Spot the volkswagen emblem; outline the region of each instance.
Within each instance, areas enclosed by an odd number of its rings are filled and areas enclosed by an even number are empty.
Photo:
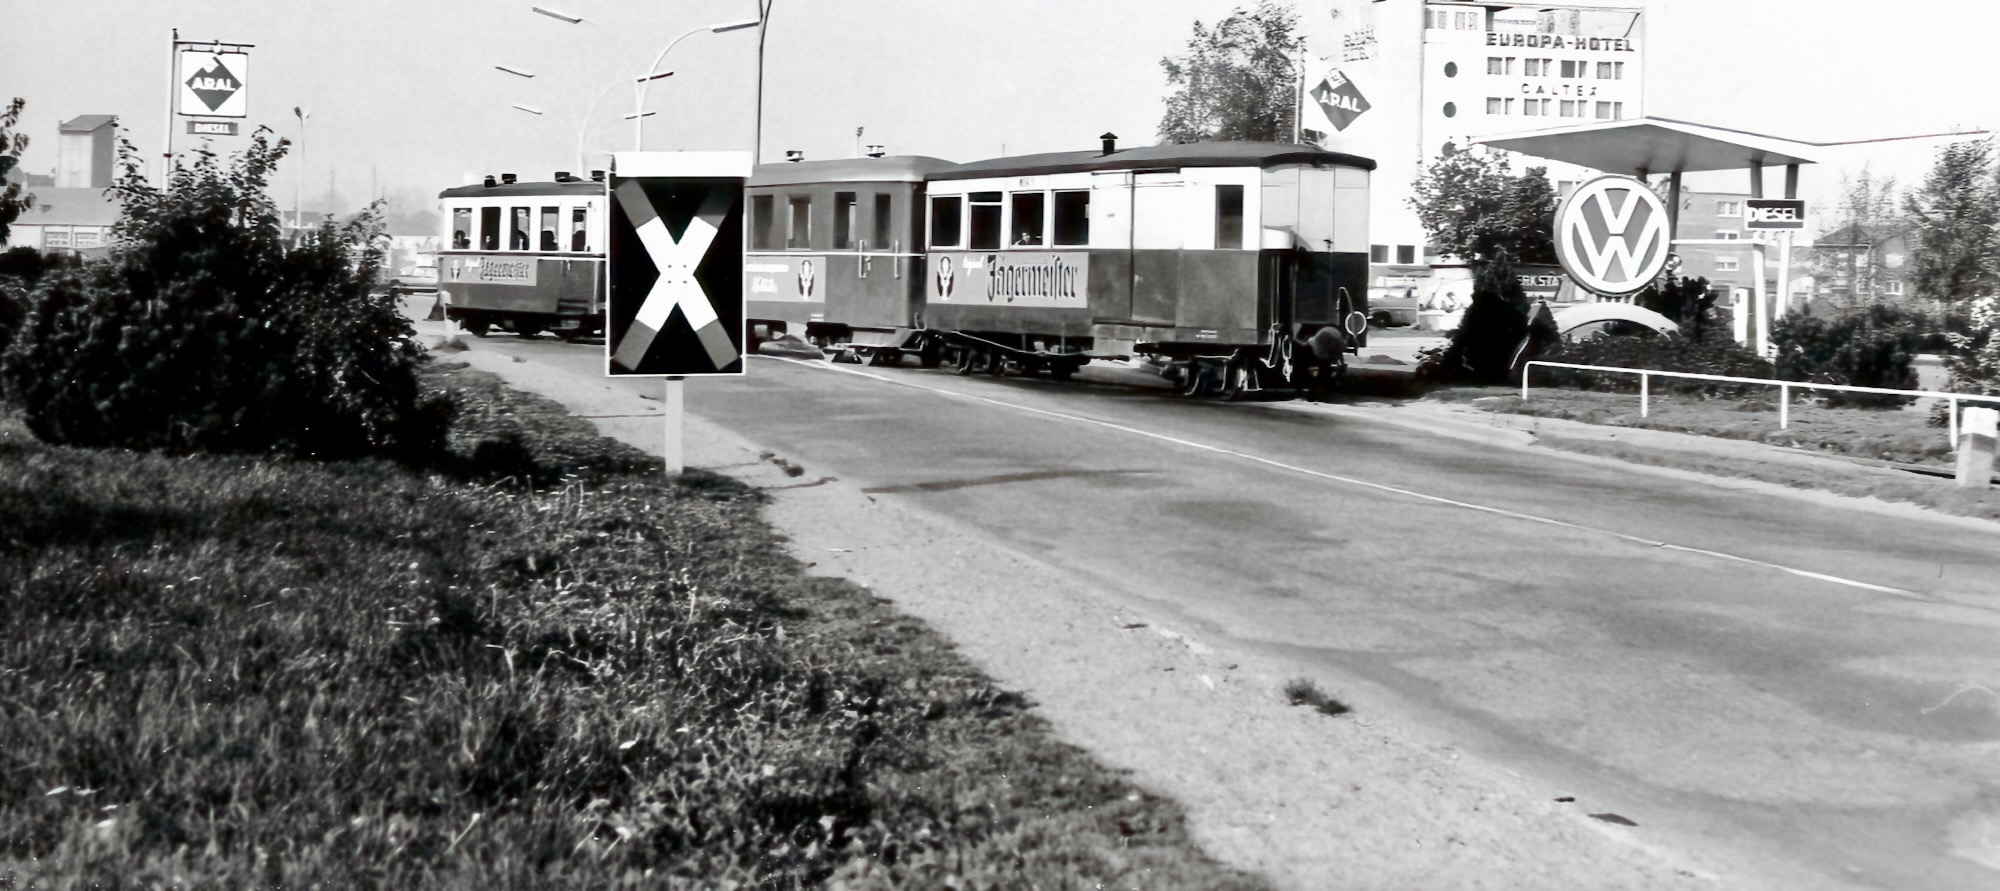
[[[1646,287],[1664,270],[1671,249],[1668,212],[1663,202],[1644,182],[1628,176],[1606,175],[1586,181],[1561,203],[1555,215],[1555,239],[1558,258],[1564,270],[1583,288],[1604,296],[1629,295]]]

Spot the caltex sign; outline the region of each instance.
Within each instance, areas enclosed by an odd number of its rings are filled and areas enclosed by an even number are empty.
[[[1668,215],[1665,205],[1646,184],[1632,177],[1607,175],[1584,182],[1561,203],[1555,215],[1554,234],[1558,258],[1563,268],[1581,287],[1603,296],[1620,296],[1635,293],[1650,284],[1664,270],[1671,248]]]
[[[244,117],[247,112],[248,54],[240,51],[204,51],[184,50],[179,53],[179,111],[181,115],[211,117]]]
[[[606,342],[609,374],[670,377],[743,374],[744,308],[743,192],[752,166],[748,152],[632,152],[614,154],[609,222]]]

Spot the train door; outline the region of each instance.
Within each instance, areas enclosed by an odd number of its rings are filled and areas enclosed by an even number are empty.
[[[1133,175],[1130,219],[1132,266],[1130,319],[1141,324],[1172,326],[1176,319],[1181,276],[1180,262],[1184,242],[1186,190],[1180,171],[1165,172],[1138,172]]]

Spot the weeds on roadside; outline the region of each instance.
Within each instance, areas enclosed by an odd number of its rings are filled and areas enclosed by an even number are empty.
[[[1329,716],[1336,716],[1350,712],[1350,707],[1329,696],[1320,689],[1315,682],[1305,678],[1294,678],[1286,683],[1283,691],[1291,705],[1297,706],[1304,705]]]

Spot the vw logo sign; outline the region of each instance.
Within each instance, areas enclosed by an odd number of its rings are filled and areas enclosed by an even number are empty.
[[[1582,287],[1603,296],[1619,296],[1637,292],[1652,282],[1664,269],[1671,247],[1667,208],[1654,192],[1638,179],[1608,174],[1585,182],[1560,204],[1555,216],[1555,239],[1558,258],[1563,269]]]

